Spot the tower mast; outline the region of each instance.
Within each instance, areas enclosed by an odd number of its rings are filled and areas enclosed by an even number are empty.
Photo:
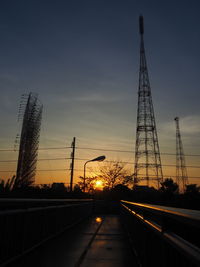
[[[157,133],[154,112],[150,85],[146,60],[143,34],[144,36],[144,31],[143,16],[140,16],[139,19],[140,47],[140,60],[139,79],[138,100],[137,119],[136,136],[135,155],[134,178],[134,185],[141,180],[145,180],[147,182],[147,186],[149,186],[151,180],[156,180],[159,189],[159,183],[163,181],[163,177],[161,161]]]
[[[179,186],[180,191],[184,192],[185,190],[186,184],[188,184],[188,178],[184,154],[183,147],[180,130],[179,121],[179,117],[175,117],[176,131],[176,181]],[[182,183],[182,187],[181,189],[181,185]]]
[[[37,95],[32,93],[29,93],[25,107],[23,118],[23,122],[21,132],[19,151],[16,175],[16,179],[14,184],[14,188],[25,187],[33,184],[35,180],[36,170],[39,142],[41,124],[42,112],[43,106],[39,103]]]

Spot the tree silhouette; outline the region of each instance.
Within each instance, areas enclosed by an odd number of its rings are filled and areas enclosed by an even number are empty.
[[[177,183],[174,182],[173,179],[169,178],[167,178],[164,180],[165,181],[161,183],[161,186],[160,190],[165,193],[174,194],[174,193],[178,192],[178,187]]]
[[[186,189],[185,193],[188,194],[192,194],[192,195],[200,193],[200,186],[197,186],[197,184],[188,184],[187,186],[186,184]]]
[[[126,166],[127,165],[119,161],[116,162],[105,162],[103,166],[102,164],[99,168],[97,176],[100,179],[104,182],[105,187],[109,188],[110,189],[114,188],[116,185],[120,184],[124,185],[128,185],[132,183],[132,176],[130,175],[130,171],[125,168]]]
[[[94,190],[94,186],[95,182],[99,179],[98,178],[97,176],[92,176],[90,177],[85,177],[85,191],[88,192],[92,193]],[[82,176],[79,177],[80,181],[78,183],[79,188],[83,191],[84,189],[84,177]]]
[[[16,177],[15,175],[13,176],[11,177],[13,178],[9,178],[6,182],[2,179],[0,179],[0,192],[8,192],[12,191],[13,187]]]
[[[119,161],[115,162],[109,161],[110,162],[105,162],[103,166],[102,164],[96,169],[90,168],[90,169],[93,174],[93,176],[89,176],[85,178],[85,186],[86,192],[88,192],[92,193],[96,188],[96,182],[101,180],[102,184],[102,188],[106,188],[108,190],[112,189],[117,185],[121,184],[125,186],[126,186],[130,185],[133,181],[133,179],[131,175],[130,176],[130,171],[125,168],[125,164]],[[80,178],[79,176],[80,180],[78,184],[82,191],[83,190],[84,184],[84,179],[81,175]]]

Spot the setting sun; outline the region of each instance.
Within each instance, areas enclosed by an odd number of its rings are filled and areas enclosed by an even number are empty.
[[[95,188],[100,189],[102,189],[103,185],[103,184],[102,180],[97,180],[95,183]]]

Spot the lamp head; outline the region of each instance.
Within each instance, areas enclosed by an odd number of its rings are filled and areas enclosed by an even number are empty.
[[[105,160],[106,157],[104,156],[100,156],[91,160],[89,161],[101,161]]]

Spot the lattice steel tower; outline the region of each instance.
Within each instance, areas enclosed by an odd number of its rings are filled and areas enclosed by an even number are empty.
[[[179,122],[179,118],[177,117],[173,120],[175,120],[176,128],[176,181],[179,186],[179,190],[182,192],[184,192],[188,183],[188,178],[184,154],[183,147],[180,130]]]
[[[138,98],[137,121],[136,136],[135,155],[134,178],[134,185],[141,180],[145,180],[148,187],[153,179],[155,182],[156,180],[158,188],[163,179],[162,167],[161,162],[158,140],[153,106],[152,99],[151,90],[148,73],[146,58],[145,54],[144,41],[143,37],[144,33],[143,17],[141,15],[139,18],[140,46],[140,60],[139,81]]]
[[[23,121],[21,132],[20,143],[19,149],[18,162],[15,181],[14,188],[22,187],[31,185],[35,179],[36,169],[39,141],[40,130],[42,113],[42,105],[38,101],[37,95],[31,93],[22,101],[26,101],[24,108]],[[23,107],[23,102],[19,105]]]

